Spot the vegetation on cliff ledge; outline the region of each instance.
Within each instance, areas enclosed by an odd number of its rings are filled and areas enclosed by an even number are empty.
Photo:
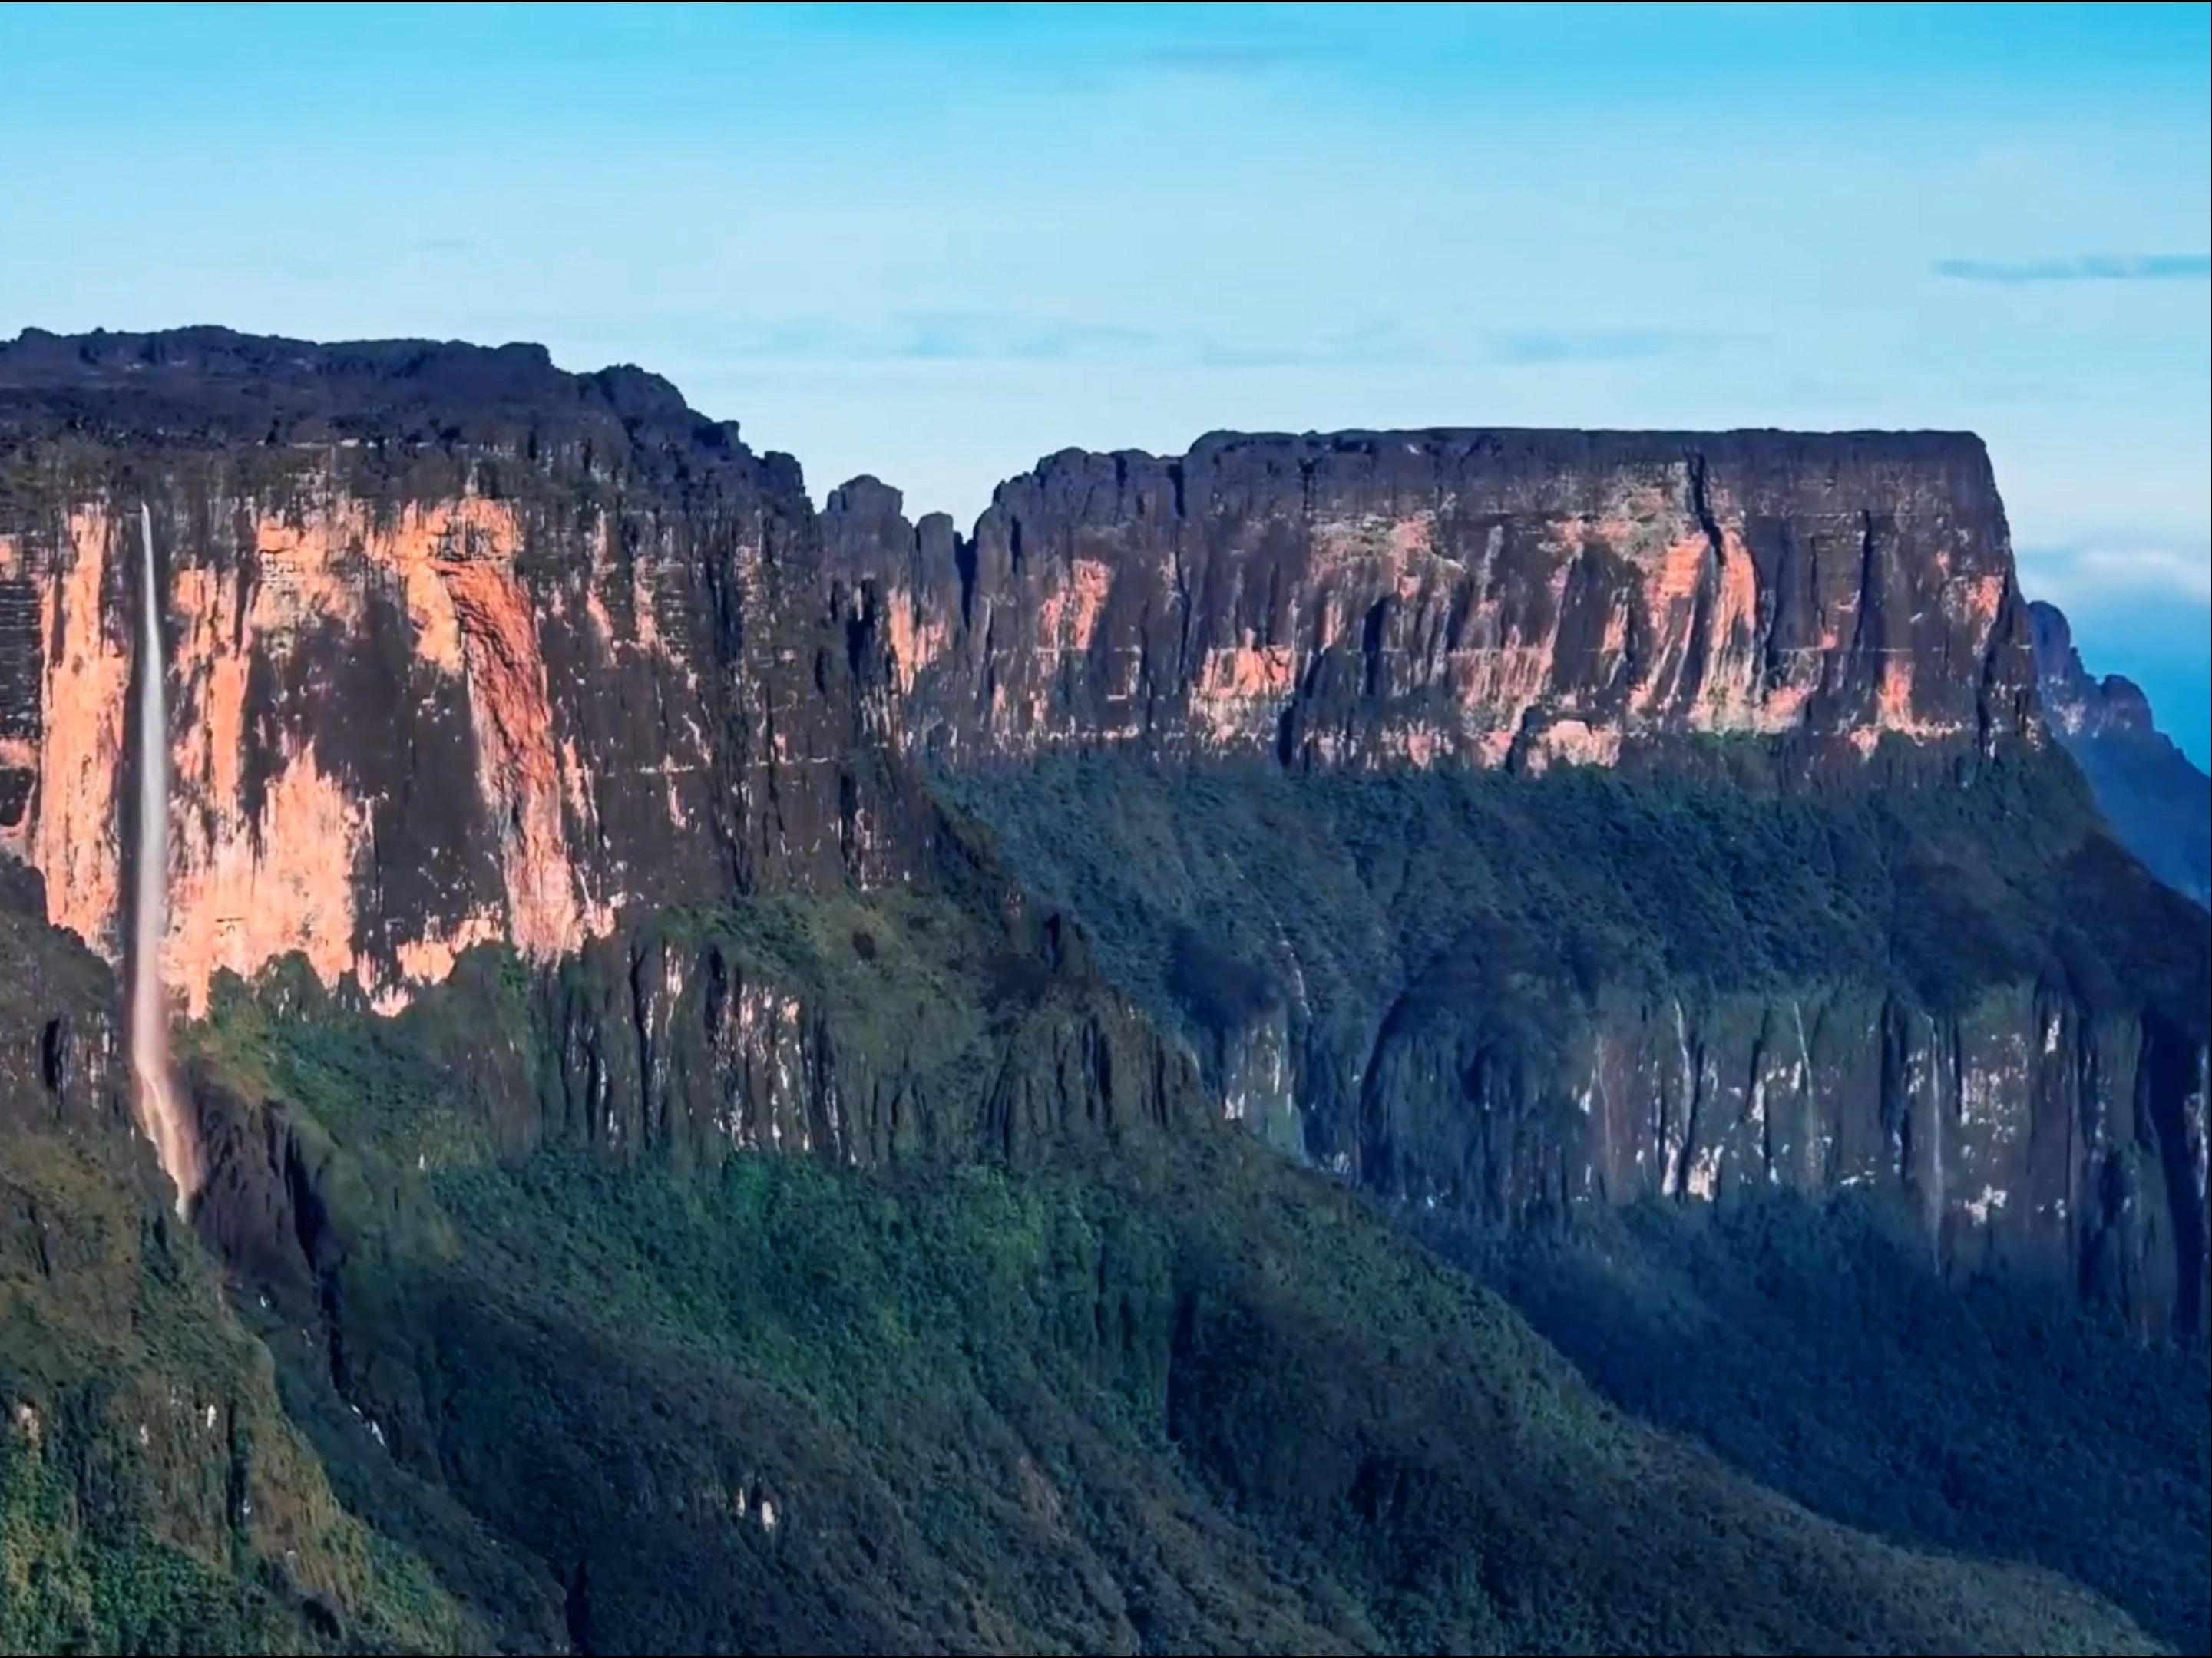
[[[988,825],[999,850],[1024,882],[1090,927],[1109,976],[1198,1036],[1219,1010],[1194,988],[1177,940],[1192,933],[1250,972],[1286,938],[1306,977],[1303,995],[1322,1020],[1353,1023],[1430,965],[1484,950],[1575,996],[1608,984],[1727,991],[1846,979],[1892,988],[1933,1011],[1957,1010],[1990,985],[2045,980],[2112,1011],[2153,1010],[2192,1032],[2206,1029],[2207,943],[2202,922],[2105,836],[2078,774],[2044,756],[1988,767],[1971,788],[1849,789],[1766,799],[1735,788],[1575,768],[1535,778],[1461,771],[1291,774],[1262,762],[1176,767],[1111,754],[1052,756],[1030,766],[942,776],[938,786]]]
[[[1431,1213],[1407,1217],[1415,1235],[1494,1285],[1621,1411],[1706,1442],[1735,1467],[1824,1515],[1911,1546],[2041,1564],[2105,1594],[2181,1651],[2212,1645],[2212,1351],[2202,1340],[2143,1342],[2056,1286],[1996,1274],[1955,1285],[1932,1271],[1923,1238],[1859,1193],[1824,1204],[1780,1193],[1714,1212],[1649,1201],[1592,1218],[1571,1234],[1498,1235]]]

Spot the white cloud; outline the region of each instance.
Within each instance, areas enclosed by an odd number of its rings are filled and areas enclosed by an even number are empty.
[[[2106,595],[2165,596],[2202,603],[2212,598],[2212,547],[2188,549],[2169,545],[2093,544],[2086,545],[2021,550],[2020,559],[2022,585],[2031,597],[2046,598],[2063,604]]]

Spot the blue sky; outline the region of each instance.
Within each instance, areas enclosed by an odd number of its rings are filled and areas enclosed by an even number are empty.
[[[2201,763],[2212,746],[2212,6],[1369,6],[235,9],[4,9],[0,27],[0,331],[202,322],[321,337],[410,335],[544,341],[570,367],[632,360],[670,375],[698,406],[802,459],[815,492],[865,470],[966,519],[1000,479],[1065,444],[1176,450],[1207,428],[1464,424],[1972,428],[1990,441],[2029,590],[2068,604],[2093,669],[2134,673]]]

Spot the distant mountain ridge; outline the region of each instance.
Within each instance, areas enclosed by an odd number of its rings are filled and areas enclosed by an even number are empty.
[[[2030,607],[2040,692],[2049,726],[2088,778],[2099,805],[2121,841],[2158,878],[2202,907],[2212,908],[2212,777],[2196,766],[2157,726],[2148,697],[2137,684],[2120,674],[2094,677],[2083,664],[2067,617],[2057,606],[2038,599]]]

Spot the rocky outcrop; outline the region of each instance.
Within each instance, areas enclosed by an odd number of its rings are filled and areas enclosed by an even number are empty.
[[[1705,738],[1754,736],[1791,744],[1796,776],[1851,768],[1896,738],[1894,770],[1944,774],[2035,731],[2031,655],[2003,514],[1979,440],[1958,434],[1600,434],[1452,430],[1291,437],[1209,435],[1182,458],[1063,452],[1000,488],[968,542],[940,515],[908,526],[893,490],[861,478],[829,497],[823,545],[834,573],[860,583],[893,666],[908,744],[954,765],[1018,759],[1056,748],[1125,745],[1189,756],[1272,754],[1285,763],[1355,766],[1610,764]]]
[[[2148,701],[2140,687],[2122,675],[2092,676],[2083,664],[2067,616],[2055,605],[2039,599],[2028,605],[2040,688],[2049,723],[2063,738],[2150,738],[2157,732]]]
[[[2123,676],[2093,677],[2084,666],[2065,615],[2056,607],[2039,600],[2030,606],[2042,702],[2058,741],[2081,767],[2118,837],[2160,879],[2202,907],[2212,907],[2212,779],[2193,764],[2157,726],[2148,699],[2140,687]]]
[[[38,926],[44,893],[34,872],[0,863],[0,975],[12,993],[0,1007],[0,1133],[40,1128],[79,1132],[127,1125],[130,1120],[117,999],[111,976],[90,955]]]
[[[866,987],[833,987],[818,971],[770,960],[731,934],[651,927],[587,945],[578,959],[540,984],[530,1019],[552,1062],[532,1105],[547,1134],[621,1153],[646,1151],[682,1167],[713,1163],[735,1151],[785,1151],[865,1167],[924,1151],[958,1153],[981,1145],[1017,1159],[1072,1139],[1156,1131],[1205,1111],[1195,1064],[1079,961],[1056,960],[1049,936],[1035,954],[965,932],[947,915],[945,935],[963,942],[924,968],[908,940],[875,940],[881,917],[855,927]]]

